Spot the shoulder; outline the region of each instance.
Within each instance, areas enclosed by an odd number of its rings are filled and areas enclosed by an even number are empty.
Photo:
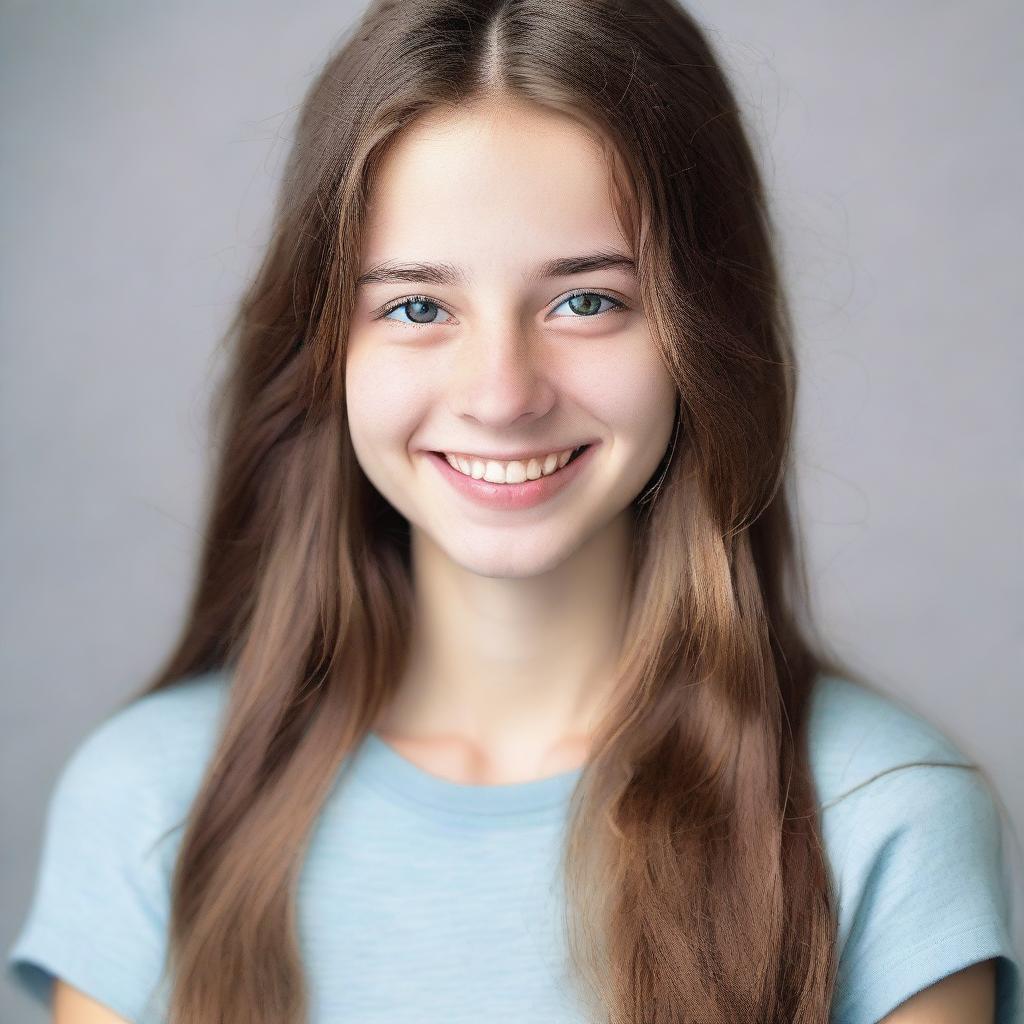
[[[214,744],[229,690],[227,675],[212,673],[182,680],[162,690],[138,697],[109,715],[85,734],[66,760],[51,793],[33,896],[21,930],[8,954],[8,976],[41,1005],[49,1004],[53,980],[59,977],[129,1020],[144,1020],[162,970],[169,916],[170,875],[184,820]]]
[[[977,874],[982,871],[993,877],[1002,869],[1002,831],[998,799],[982,768],[940,728],[898,700],[849,679],[827,676],[818,681],[808,724],[808,750],[821,813],[822,829],[827,851],[849,911],[857,893],[883,876],[889,881],[933,870],[928,862]],[[955,879],[932,880],[933,887],[961,884]]]
[[[174,813],[183,813],[195,791],[213,747],[228,693],[228,675],[220,671],[189,677],[156,692],[144,694],[110,714],[86,733],[64,762],[51,799],[51,816],[106,813],[110,817],[124,817],[139,823]]]
[[[877,1020],[906,998],[950,974],[982,959],[997,958],[997,1021],[1011,1022],[1020,998],[1020,966],[1010,939],[1010,872],[1003,851],[1003,832],[998,797],[980,767],[939,727],[898,700],[851,680],[826,675],[817,682],[808,723],[808,750],[820,804],[822,834],[837,899],[839,969],[835,1019],[852,1024]]]
[[[173,752],[175,747],[183,744],[189,746],[206,740],[215,729],[229,693],[230,676],[227,670],[221,669],[184,678],[156,691],[137,696],[105,718],[87,734],[78,749],[137,747],[141,749],[157,742],[161,749]]]
[[[840,676],[823,675],[816,682],[811,701],[808,725],[808,752],[820,803],[825,809],[875,778],[908,765],[958,766],[971,767],[974,761],[940,728],[897,698],[877,691],[864,684]],[[946,773],[951,779],[963,772]]]

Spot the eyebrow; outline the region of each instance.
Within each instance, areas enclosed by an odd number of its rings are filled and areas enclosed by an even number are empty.
[[[372,266],[357,279],[357,286],[365,284],[401,282],[426,283],[444,286],[454,286],[458,284],[468,284],[468,279],[463,269],[448,263],[402,262],[386,260]],[[582,274],[614,267],[622,267],[635,275],[636,269],[634,260],[628,255],[613,250],[604,250],[588,254],[550,259],[539,265],[532,274],[524,275],[527,280],[533,280]]]

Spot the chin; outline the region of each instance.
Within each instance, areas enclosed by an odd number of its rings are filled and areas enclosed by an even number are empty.
[[[529,537],[524,534],[521,544],[511,543],[506,531],[496,530],[493,537],[480,538],[475,542],[464,534],[457,551],[441,545],[447,556],[464,570],[478,576],[497,579],[532,578],[550,572],[571,556],[578,546],[570,543],[564,538]]]

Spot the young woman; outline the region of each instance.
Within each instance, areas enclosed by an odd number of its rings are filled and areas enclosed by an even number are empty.
[[[218,414],[219,461],[192,606],[179,644],[146,691],[94,729],[68,762],[52,798],[36,898],[8,959],[14,977],[66,1022],[125,1020],[182,1024],[404,1022],[887,1022],[1010,1023],[1019,1009],[1019,965],[1011,948],[1000,822],[991,784],[940,730],[817,651],[800,622],[806,592],[787,491],[796,373],[763,188],[729,85],[697,24],[670,0],[547,4],[526,0],[375,2],[308,92],[267,255],[234,323],[234,360]]]

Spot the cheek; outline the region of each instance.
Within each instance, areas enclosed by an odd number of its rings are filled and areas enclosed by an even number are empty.
[[[639,332],[629,343],[610,346],[603,353],[592,349],[585,360],[581,360],[571,369],[572,391],[578,403],[620,436],[624,444],[644,449],[670,431],[673,423],[677,390],[655,347],[646,332]]]
[[[416,382],[422,378],[413,368],[403,365],[405,361],[383,351],[378,352],[363,348],[350,352],[346,362],[345,384],[348,421],[354,447],[362,460],[364,455],[374,459],[377,448],[393,448],[404,443],[414,431],[427,398]]]

